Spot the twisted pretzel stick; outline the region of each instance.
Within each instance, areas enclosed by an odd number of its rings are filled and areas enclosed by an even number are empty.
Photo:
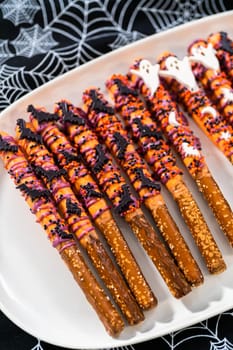
[[[114,265],[99,238],[86,213],[74,194],[68,181],[64,179],[65,170],[57,168],[52,155],[45,147],[42,142],[41,136],[35,133],[31,124],[24,122],[21,118],[17,122],[16,133],[19,144],[27,156],[29,161],[35,169],[36,173],[41,177],[52,194],[56,204],[67,222],[71,230],[82,246],[86,251],[101,278],[112,295],[130,325],[135,324],[143,320],[144,316],[120,274]]]
[[[176,160],[173,155],[170,148],[163,138],[161,132],[156,123],[152,119],[149,112],[145,107],[143,101],[133,93],[134,89],[130,88],[126,85],[129,93],[121,94],[121,88],[124,83],[125,79],[118,76],[118,82],[115,75],[108,82],[108,86],[111,90],[111,94],[114,98],[116,107],[123,117],[126,124],[131,130],[135,140],[141,148],[146,160],[151,166],[154,172],[161,180],[170,192],[177,203],[181,213],[190,230],[193,238],[203,257],[207,267],[211,273],[217,273],[225,270],[225,265],[220,251],[205,221],[203,216],[192,195],[183,180],[180,169],[176,165]],[[121,81],[119,86],[119,80]]]
[[[155,120],[158,121],[162,130],[165,134],[180,156],[187,169],[197,184],[200,191],[202,192],[222,229],[228,238],[232,246],[233,244],[233,214],[231,209],[214,179],[208,167],[205,159],[201,151],[200,141],[189,127],[188,122],[183,113],[179,112],[177,104],[174,101],[166,88],[160,82],[154,94],[152,94],[145,81],[141,78],[135,78],[134,84],[139,88],[149,107]]]
[[[127,133],[118,117],[114,114],[100,110],[95,108],[97,101],[110,109],[110,106],[99,91],[93,90],[89,90],[84,93],[83,97],[89,121],[106,144],[130,178],[130,180],[142,201],[150,211],[159,229],[169,246],[181,270],[184,274],[188,282],[193,286],[198,285],[203,281],[203,277],[198,267],[176,225],[169,213],[163,198],[160,192],[160,187],[154,182],[152,177],[146,164],[137,152]],[[124,86],[124,95],[127,94],[127,85]],[[106,84],[110,87],[112,80]],[[128,99],[124,102],[128,103]]]
[[[225,120],[213,106],[211,102],[202,89],[197,84],[189,63],[188,57],[184,57],[184,59],[180,60],[171,53],[167,52],[161,55],[159,59],[162,70],[158,73],[165,78],[166,82],[176,96],[177,99],[181,102],[188,112],[189,114],[208,137],[223,153],[227,157],[232,164],[233,162],[233,128],[227,124]]]
[[[215,54],[216,52],[213,48],[211,44],[201,39],[196,41],[190,45],[188,50],[189,54],[189,59],[192,64],[191,64],[193,72],[197,80],[201,83],[205,90],[210,96],[213,101],[217,106],[219,110],[226,120],[226,122],[233,126],[233,89],[230,80],[227,79],[225,74],[220,70],[219,62]]]
[[[112,159],[102,144],[100,144],[96,135],[87,125],[84,121],[83,117],[84,113],[81,109],[76,108],[69,103],[64,103],[57,107],[56,111],[62,118],[68,134],[70,138],[74,143],[95,175],[102,190],[112,202],[116,212],[122,216],[129,224],[132,230],[157,268],[173,295],[178,298],[188,293],[191,289],[175,264],[165,247],[160,240],[152,226],[148,223],[143,213],[139,207],[139,201],[133,196],[129,187],[122,176],[118,167],[113,163]]]
[[[226,74],[233,84],[233,42],[229,37],[226,32],[220,31],[222,32],[213,33],[209,35],[208,40],[207,38],[208,43],[211,43],[213,47],[216,51],[216,54],[219,60],[221,68]]]
[[[118,334],[124,329],[124,323],[121,317],[91,272],[83,259],[74,239],[67,229],[65,223],[58,213],[48,191],[40,180],[35,175],[13,137],[3,132],[0,132],[0,156],[7,171],[13,179],[15,184],[20,191],[30,208],[32,213],[36,215],[37,221],[43,228],[52,244],[57,250],[71,272],[74,278],[82,290],[88,301],[94,309],[105,327],[108,333],[113,336]]]
[[[56,125],[57,115],[46,112],[44,108],[36,109],[31,105],[27,108],[30,113],[30,119],[33,126],[36,131],[41,134],[43,140],[46,145],[55,156],[61,168],[66,170],[69,181],[73,186],[77,193],[85,208],[89,213],[95,224],[105,237],[111,248],[131,290],[141,308],[146,310],[156,305],[157,301],[143,275],[129,247],[112,216],[111,212],[104,198],[90,172],[78,156],[76,150],[71,144],[67,137]]]

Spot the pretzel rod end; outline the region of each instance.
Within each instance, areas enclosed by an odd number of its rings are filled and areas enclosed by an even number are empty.
[[[137,236],[145,250],[150,257],[160,273],[174,297],[180,298],[187,294],[192,290],[190,286],[185,279],[183,275],[177,267],[167,250],[159,238],[156,234],[154,229],[148,222],[140,209],[135,211],[135,212],[127,214],[126,219],[135,235]]]

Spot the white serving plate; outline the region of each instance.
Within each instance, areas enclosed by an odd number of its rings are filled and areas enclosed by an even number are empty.
[[[199,204],[214,235],[221,249],[228,267],[227,271],[218,276],[210,276],[206,270],[174,203],[164,190],[164,195],[170,210],[199,263],[205,277],[205,283],[180,300],[173,298],[159,275],[133,237],[127,233],[127,229],[122,225],[128,241],[142,269],[159,301],[158,307],[146,313],[146,320],[136,327],[126,327],[125,331],[117,338],[109,337],[95,313],[89,305],[55,250],[51,248],[44,233],[29,211],[27,206],[0,163],[0,306],[2,311],[17,325],[31,334],[47,342],[70,348],[102,348],[117,347],[140,342],[155,338],[210,317],[233,307],[233,251],[217,225],[213,216],[206,204],[197,192],[195,186],[186,173],[185,178]],[[163,50],[170,50],[182,58],[186,53],[186,48],[193,40],[219,30],[225,30],[233,37],[233,10],[202,19],[149,37],[108,54],[73,70],[30,93],[6,109],[0,116],[0,129],[13,133],[16,119],[20,117],[27,117],[26,110],[28,104],[42,105],[52,111],[54,103],[62,98],[67,98],[76,104],[80,104],[82,91],[89,86],[97,86],[103,89],[105,80],[113,73],[125,73],[134,59],[142,56],[153,61]],[[192,123],[192,127],[200,137],[209,167],[228,201],[233,209],[233,167],[208,139]]]

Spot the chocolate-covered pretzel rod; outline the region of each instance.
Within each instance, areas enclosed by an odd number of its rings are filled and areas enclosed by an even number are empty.
[[[191,63],[192,70],[197,80],[201,83],[205,90],[210,96],[211,100],[216,104],[221,114],[225,118],[226,122],[233,126],[233,89],[230,80],[227,79],[225,74],[220,70],[219,62],[216,55],[216,51],[213,49],[212,44],[206,42],[205,40],[199,39],[194,42],[190,45],[188,50],[189,54],[189,59]]]
[[[107,287],[129,323],[130,324],[135,324],[143,320],[144,316],[128,288],[125,282],[110,258],[99,238],[99,237],[85,211],[73,192],[69,183],[64,177],[66,170],[58,168],[54,161],[52,154],[47,149],[42,142],[41,135],[35,133],[31,124],[21,119],[17,120],[16,134],[19,144],[27,156],[29,161],[34,168],[36,173],[40,176],[50,191],[58,208],[66,220],[71,230],[87,253],[101,278]]]
[[[166,81],[166,82],[176,96],[177,99],[182,103],[184,107],[197,124],[209,138],[224,154],[233,164],[233,128],[227,124],[223,117],[219,113],[206,95],[203,89],[198,86],[191,69],[188,57],[184,57],[184,59],[180,60],[171,53],[165,52],[160,56],[159,61],[161,65],[161,69],[159,73]]]
[[[140,268],[135,259],[127,243],[119,229],[105,200],[90,172],[79,157],[77,156],[77,152],[63,132],[58,127],[56,123],[58,115],[46,112],[44,108],[35,109],[31,104],[28,108],[30,115],[30,119],[35,130],[40,133],[45,144],[55,156],[61,168],[66,170],[69,181],[73,186],[77,193],[85,208],[89,213],[95,224],[105,237],[128,284],[140,307],[146,310],[156,305],[157,301],[143,275]]]
[[[97,136],[88,126],[83,117],[85,113],[79,108],[75,108],[72,104],[63,102],[57,106],[56,112],[61,116],[67,132],[70,138],[76,146],[95,175],[102,190],[112,202],[115,210],[119,214],[128,222],[132,230],[157,268],[173,295],[178,298],[186,294],[191,290],[187,283],[153,228],[147,221],[142,211],[139,207],[139,202],[132,194],[130,188],[123,178],[119,169],[115,164],[103,145],[99,143]]]
[[[74,278],[82,290],[88,301],[96,312],[109,334],[114,336],[120,333],[124,327],[124,323],[120,315],[115,308],[108,297],[105,293],[84,261],[74,239],[72,234],[68,231],[64,221],[60,216],[56,209],[48,191],[41,181],[37,178],[13,137],[4,132],[0,132],[0,156],[6,169],[13,180],[16,186],[20,191],[30,208],[31,212],[36,216],[37,221],[45,231],[49,240],[57,250],[71,272]]]
[[[83,98],[87,112],[87,117],[89,121],[115,157],[127,174],[133,186],[138,193],[141,200],[150,211],[159,229],[169,246],[173,255],[176,260],[178,265],[191,285],[197,285],[201,283],[203,279],[202,275],[198,267],[176,225],[169,213],[164,200],[160,192],[160,187],[154,182],[148,167],[136,150],[121,122],[117,116],[110,109],[111,107],[104,98],[103,94],[96,90],[91,89],[84,92]],[[97,102],[110,110],[108,112],[96,107]],[[127,85],[119,85],[124,89],[123,96],[127,95]],[[136,93],[136,90],[131,90],[131,93]],[[115,82],[120,84],[120,79]]]
[[[131,129],[135,141],[140,146],[141,150],[154,172],[162,181],[172,195],[178,206],[183,217],[189,228],[193,238],[201,253],[210,272],[215,273],[221,272],[226,268],[220,251],[208,227],[202,214],[191,193],[185,184],[182,177],[180,169],[176,165],[176,161],[168,145],[163,138],[161,132],[156,123],[152,119],[149,112],[145,107],[143,101],[133,93],[133,89],[125,85],[128,89],[128,93],[122,93],[122,87],[124,84],[124,78],[122,81],[119,75],[117,81],[114,75],[107,84],[115,101],[116,108],[121,114],[127,126]]]
[[[166,88],[158,81],[157,88],[152,95],[150,88],[147,85],[146,79],[136,77],[132,77],[134,80],[134,85],[139,88],[151,111],[154,120],[159,123],[160,127],[176,150],[190,174],[196,182],[200,191],[202,192],[213,212],[219,224],[233,246],[233,214],[229,205],[222,194],[220,189],[212,176],[205,159],[201,151],[201,146],[200,141],[194,134],[190,127],[189,127],[187,118],[178,110],[178,106],[174,101]]]
[[[226,74],[233,84],[233,42],[230,38],[226,32],[221,31],[219,32],[210,34],[207,40],[208,42],[212,44],[213,48],[216,50],[216,54],[219,60],[221,68]]]

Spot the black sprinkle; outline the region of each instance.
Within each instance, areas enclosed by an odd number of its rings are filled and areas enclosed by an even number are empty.
[[[137,177],[141,182],[142,184],[142,188],[151,188],[155,189],[159,191],[161,188],[161,186],[145,176],[143,172],[143,169],[139,168],[135,168],[134,171],[136,173]]]
[[[19,127],[20,135],[20,139],[26,139],[30,141],[35,141],[37,143],[42,144],[42,139],[41,135],[38,134],[34,132],[29,128],[26,127],[26,122],[22,119],[18,119],[17,122],[17,126]]]
[[[27,109],[27,111],[31,113],[38,121],[40,123],[52,121],[56,121],[59,120],[59,116],[58,115],[54,113],[50,113],[46,112],[36,109],[33,105],[29,105]]]
[[[131,198],[130,193],[129,186],[126,184],[125,183],[122,187],[122,191],[120,200],[118,205],[115,210],[118,214],[122,214],[129,209],[130,205],[134,203],[134,201],[132,197]]]
[[[114,82],[117,86],[121,95],[127,95],[138,96],[138,92],[134,89],[132,89],[128,87],[124,84],[122,82],[120,79],[114,79]]]
[[[117,145],[118,151],[117,157],[120,159],[123,159],[126,151],[126,149],[129,143],[119,132],[115,132],[113,136],[114,137],[114,141],[115,141]]]
[[[92,103],[90,107],[90,109],[91,109],[97,112],[97,113],[101,112],[106,113],[112,115],[114,114],[114,109],[110,106],[107,105],[107,102],[102,101],[98,96],[96,91],[92,89],[93,90],[90,90],[89,94],[92,99]]]
[[[79,216],[81,215],[81,209],[77,204],[72,202],[70,198],[69,197],[66,201],[66,205],[67,213],[70,214],[75,214]]]
[[[149,145],[149,149],[152,150],[160,150],[161,148],[161,144],[157,144],[153,143]]]
[[[101,144],[98,144],[95,149],[96,153],[96,162],[93,168],[93,171],[96,173],[100,172],[104,165],[105,164],[107,163],[109,159],[106,156],[103,148]]]
[[[88,197],[101,198],[104,196],[101,193],[94,190],[94,186],[92,184],[88,183],[88,184],[81,186],[86,192],[86,196]]]
[[[14,153],[18,151],[18,147],[17,145],[13,145],[9,143],[5,140],[3,139],[1,135],[0,136],[0,151],[9,151]]]
[[[24,194],[28,195],[31,199],[33,202],[36,199],[41,198],[45,198],[47,200],[49,198],[50,194],[51,193],[47,190],[41,190],[33,189],[29,187],[26,184],[22,184],[16,187],[16,188],[21,190]]]
[[[65,169],[51,170],[46,170],[41,167],[37,166],[35,167],[35,171],[37,175],[45,177],[49,182],[53,180],[55,178],[59,178],[61,176],[66,175],[66,173]]]

